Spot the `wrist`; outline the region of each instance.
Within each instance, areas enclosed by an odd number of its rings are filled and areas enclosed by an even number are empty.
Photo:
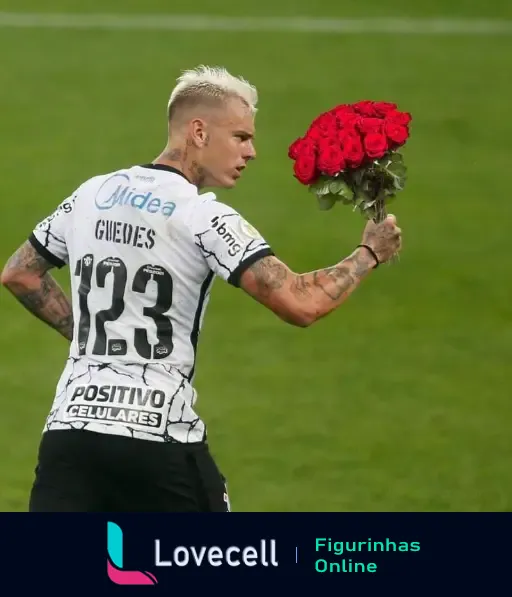
[[[373,249],[368,244],[362,243],[357,246],[357,250],[361,256],[371,267],[373,270],[379,266],[380,262],[377,255]]]

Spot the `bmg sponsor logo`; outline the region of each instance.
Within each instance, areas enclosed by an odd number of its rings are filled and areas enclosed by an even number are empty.
[[[275,539],[263,539],[256,545],[220,547],[216,545],[188,546],[181,545],[171,546],[158,538],[153,540],[154,558],[154,567],[159,568],[177,567],[181,568],[191,566],[197,567],[206,566],[219,567],[224,566],[231,567],[254,567],[258,566],[267,568],[279,566]],[[123,559],[123,532],[118,524],[108,521],[107,526],[107,545],[108,559],[107,566],[108,576],[113,583],[121,585],[154,585],[158,583],[155,575],[147,571],[125,569]]]
[[[228,253],[230,256],[234,256],[241,251],[242,245],[240,240],[235,231],[224,222],[221,221],[217,215],[211,221],[212,227],[229,248]]]

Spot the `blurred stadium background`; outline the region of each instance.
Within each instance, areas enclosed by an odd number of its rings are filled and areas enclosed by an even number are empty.
[[[37,223],[88,176],[154,158],[166,142],[165,105],[180,70],[202,63],[223,65],[257,85],[260,95],[257,134],[258,160],[248,169],[236,190],[218,193],[220,198],[238,208],[269,239],[277,254],[296,270],[306,271],[336,263],[358,244],[364,221],[345,206],[323,214],[293,177],[286,149],[317,113],[338,103],[367,99],[391,100],[413,114],[412,137],[404,153],[409,170],[408,186],[393,206],[405,236],[400,264],[381,268],[335,313],[306,330],[289,327],[235,289],[216,281],[200,344],[198,377],[199,413],[207,420],[213,452],[229,481],[232,505],[235,511],[475,511],[512,509],[512,412],[509,364],[512,344],[510,263],[512,202],[506,180],[512,163],[511,137],[512,5],[508,0],[432,0],[427,3],[333,0],[240,3],[234,0],[180,4],[156,0],[72,0],[0,0],[0,72],[2,233],[0,237],[0,257],[3,263]],[[66,342],[26,313],[3,288],[0,292],[1,333],[0,510],[26,511],[40,433],[67,353]],[[409,22],[402,33],[365,32],[347,33],[268,31],[251,17],[439,19],[442,33],[426,33],[427,21]],[[116,17],[106,26],[70,27],[70,14],[153,15],[173,13],[221,16],[227,30],[116,29]],[[42,11],[67,14],[59,28],[45,28],[34,14]],[[254,24],[254,31],[238,31],[231,17],[243,17]],[[68,271],[59,271],[56,276],[66,288]],[[12,12],[26,14],[14,28]]]

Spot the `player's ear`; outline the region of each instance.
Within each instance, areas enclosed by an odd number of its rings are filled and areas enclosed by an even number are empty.
[[[196,147],[201,148],[207,144],[208,140],[208,125],[203,119],[197,118],[192,120],[190,125],[191,129],[191,137],[193,142]]]

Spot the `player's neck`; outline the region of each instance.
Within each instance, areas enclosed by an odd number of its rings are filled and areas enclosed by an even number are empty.
[[[168,166],[180,172],[189,182],[193,184],[200,190],[204,185],[205,176],[204,169],[193,160],[189,160],[189,156],[187,155],[187,151],[180,148],[166,148],[157,158],[153,160],[153,164],[160,164]]]

